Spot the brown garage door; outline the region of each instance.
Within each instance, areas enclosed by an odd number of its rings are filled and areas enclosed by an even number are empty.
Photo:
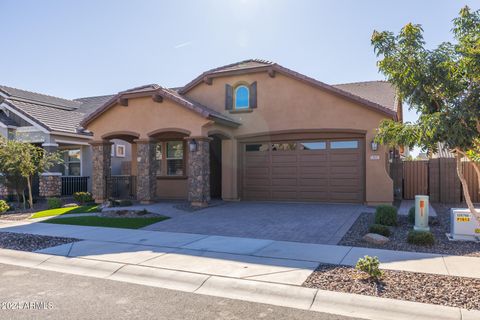
[[[364,185],[363,144],[361,139],[337,140],[325,140],[284,142],[246,143],[242,145],[243,149],[242,191],[244,200],[307,201],[342,202],[356,203],[364,201]]]

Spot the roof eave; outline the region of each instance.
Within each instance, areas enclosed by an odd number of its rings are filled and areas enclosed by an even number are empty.
[[[234,128],[238,128],[241,124],[242,123],[227,120],[212,114],[211,114],[206,118],[213,121],[216,123],[230,127]]]

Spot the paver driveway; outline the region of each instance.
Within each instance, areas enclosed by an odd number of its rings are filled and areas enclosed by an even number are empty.
[[[172,219],[151,225],[143,229],[150,230],[204,234],[254,238],[328,244],[337,244],[357,218],[361,212],[369,211],[367,207],[360,205],[338,204],[278,203],[256,202],[231,202],[190,213],[182,213],[175,209],[171,203],[161,203],[153,205],[148,209],[172,217]]]

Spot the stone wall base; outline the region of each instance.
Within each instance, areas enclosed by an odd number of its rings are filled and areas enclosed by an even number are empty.
[[[61,175],[56,175],[42,174],[41,176],[40,174],[39,185],[39,195],[42,197],[60,197],[61,195],[61,190],[62,184],[61,179]]]

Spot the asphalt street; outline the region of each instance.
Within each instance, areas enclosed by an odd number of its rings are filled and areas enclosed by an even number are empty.
[[[353,320],[351,318],[275,306],[207,296],[126,283],[20,267],[0,264],[0,319],[160,319],[166,319],[170,320],[181,319],[273,319],[278,320],[285,319],[334,320],[332,319]]]

